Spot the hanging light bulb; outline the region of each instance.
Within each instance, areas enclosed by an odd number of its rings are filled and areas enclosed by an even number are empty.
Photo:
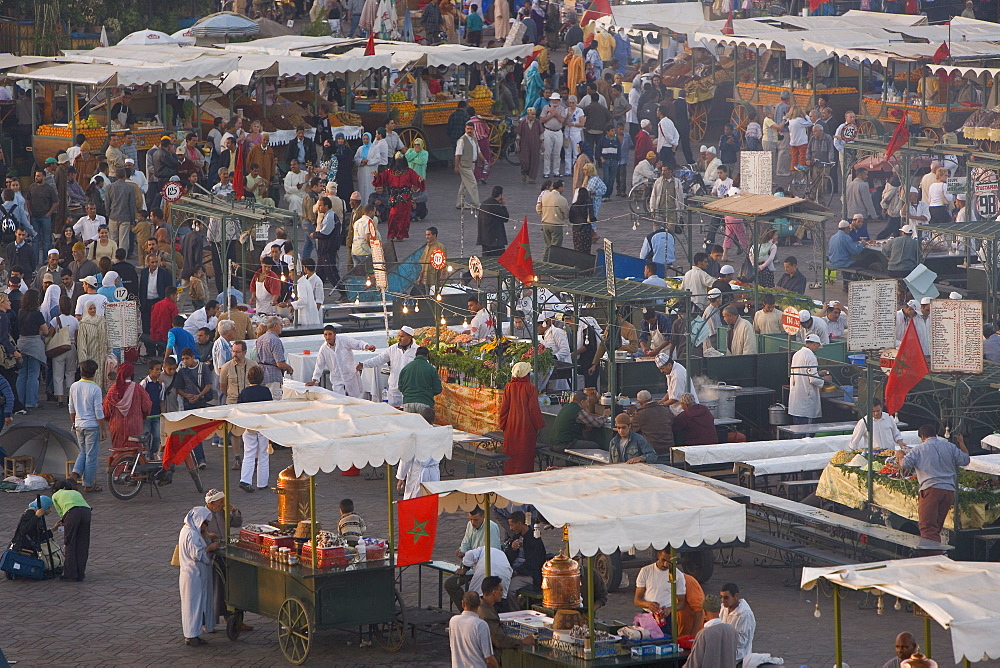
[[[407,314],[409,311],[408,307],[404,304],[404,305],[402,308],[402,312],[403,314]]]
[[[366,287],[371,287],[372,283],[370,278],[367,278],[365,283]]]
[[[359,305],[360,304],[360,300],[359,296],[357,296],[355,301],[355,305]]]
[[[435,297],[438,302],[442,301],[442,296],[439,292]]]
[[[814,613],[813,613],[815,618],[819,618],[821,617],[821,613],[819,605],[819,600],[817,596],[817,598]]]
[[[413,309],[415,313],[418,313],[420,309],[419,310],[419,305],[415,303],[414,308],[415,309]]]
[[[464,328],[468,328],[469,326],[467,319],[463,319],[463,321],[462,325]]]
[[[452,273],[454,271],[453,266],[449,264],[448,266],[447,264],[446,270],[448,273]]]
[[[880,593],[877,597],[877,614],[881,616],[884,612],[884,608],[883,595]]]
[[[902,605],[899,598],[897,596],[894,606],[894,610],[899,611],[902,609]]]
[[[637,220],[634,220],[633,222],[632,229],[633,231],[637,230],[638,224]]]
[[[446,325],[446,321],[444,317],[443,316],[440,320],[440,324],[442,325]]]

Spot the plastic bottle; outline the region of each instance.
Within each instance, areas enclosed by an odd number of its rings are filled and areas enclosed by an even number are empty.
[[[366,545],[365,541],[362,537],[357,543],[358,559],[360,561],[366,561]]]
[[[382,393],[382,397],[381,401],[387,404],[389,399],[388,394],[388,390],[383,388]]]

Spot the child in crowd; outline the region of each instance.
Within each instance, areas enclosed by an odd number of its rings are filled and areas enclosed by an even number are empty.
[[[137,220],[131,228],[136,238],[136,247],[140,249],[145,249],[146,241],[152,237],[153,230],[151,224],[148,219],[148,211],[140,209],[137,215]]]
[[[349,546],[356,546],[359,540],[367,531],[365,522],[361,516],[354,512],[354,502],[350,499],[345,499],[340,502],[341,515],[338,525],[338,530],[342,537],[347,541]]]
[[[196,266],[194,273],[189,279],[189,296],[194,310],[200,309],[204,307],[207,297],[207,291],[204,278],[205,274],[203,266]]]
[[[243,435],[244,448],[239,487],[248,493],[256,490],[268,488],[269,470],[269,440],[258,432],[247,430]],[[251,366],[247,372],[247,381],[249,385],[238,394],[238,403],[248,403],[272,400],[271,391],[262,385],[263,379],[263,370],[258,366]],[[255,466],[256,464],[256,488],[252,484]]]
[[[161,382],[163,386],[162,393],[161,413],[173,412],[179,410],[179,395],[177,395],[175,384],[177,380],[178,361],[176,357],[172,356],[165,357],[162,367]]]
[[[151,407],[149,416],[144,419],[143,435],[149,434],[148,453],[150,460],[158,460],[157,453],[159,452],[160,444],[159,436],[160,432],[160,418],[164,402],[164,384],[161,379],[164,365],[160,362],[155,361],[150,364],[149,373],[139,384],[147,393],[151,400]]]

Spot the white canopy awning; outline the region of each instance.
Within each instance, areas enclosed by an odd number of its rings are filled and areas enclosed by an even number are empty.
[[[409,67],[433,67],[483,63],[491,63],[495,61],[514,60],[527,57],[535,50],[532,44],[492,48],[482,48],[451,45],[423,46],[407,42],[376,41],[375,48],[376,55],[390,55],[393,69],[403,69]],[[347,57],[356,57],[364,55],[365,47],[352,49],[341,56],[328,56],[333,59]]]
[[[429,425],[420,415],[401,412],[384,403],[346,397],[323,391],[298,391],[286,386],[285,400],[228,405],[163,414],[160,427],[165,435],[211,421],[227,421],[238,434],[249,429],[260,433],[273,442],[291,448],[296,474],[314,475],[320,471],[329,472],[370,465],[397,464],[401,461],[451,458],[452,449],[452,428]]]
[[[37,66],[24,68],[17,76],[23,79],[59,83],[91,85],[134,86],[163,84],[217,78],[237,67],[237,60],[234,56],[230,58],[209,58],[170,65],[136,66],[117,66],[108,64],[74,63],[60,63],[50,62]]]
[[[928,71],[932,74],[944,73],[949,75],[958,74],[966,78],[979,80],[981,82],[987,79],[992,79],[1000,75],[1000,68],[986,67],[965,67],[958,65],[926,65]]]
[[[943,627],[950,630],[955,662],[960,663],[964,657],[974,662],[1000,658],[1000,613],[996,605],[996,592],[1000,591],[1000,564],[988,562],[955,562],[944,556],[935,556],[832,567],[803,568],[801,583],[802,589],[811,590],[820,578],[853,590],[874,589],[915,603]]]
[[[47,58],[39,56],[17,56],[3,52],[0,56],[0,71],[12,69],[21,66],[25,66],[45,62]]]
[[[624,28],[629,31],[649,32],[654,30],[686,35],[699,29],[706,22],[704,5],[700,2],[678,2],[666,4],[628,4],[612,6],[612,16],[605,21],[615,27]]]
[[[218,58],[230,60],[235,56],[217,49],[178,44],[151,46],[119,45],[83,50],[63,50],[63,55],[55,59],[60,62],[93,63],[102,63],[121,66],[146,66],[185,63],[206,58]]]
[[[290,35],[258,39],[243,43],[228,43],[215,45],[226,51],[236,53],[252,53],[268,55],[295,55],[299,54],[324,51],[337,47],[360,43],[364,43],[363,39],[316,36]]]
[[[599,552],[610,554],[618,550],[708,545],[745,539],[746,512],[743,506],[706,488],[679,481],[655,466],[621,464],[598,467],[577,467],[526,474],[424,483],[426,492],[440,494],[439,512],[470,510],[480,504],[483,494],[496,493],[496,505],[532,504],[553,527],[566,527],[571,553],[592,556]]]
[[[255,76],[277,77],[282,78],[309,75],[343,74],[351,72],[362,72],[390,67],[391,61],[389,54],[370,56],[361,55],[356,57],[336,56],[329,58],[317,58],[298,56],[280,56],[256,54],[240,54],[238,67],[226,76],[219,86],[224,93],[239,85],[248,85]]]

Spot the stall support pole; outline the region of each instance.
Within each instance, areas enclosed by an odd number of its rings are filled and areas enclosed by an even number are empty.
[[[594,599],[595,599],[594,588],[594,582],[593,557],[587,556],[587,600],[588,622],[588,635],[589,647],[585,648],[585,654],[589,654],[588,658],[592,658],[595,645],[595,638]]]
[[[841,614],[840,586],[833,583],[834,628],[835,626],[835,665],[839,668],[843,666]]]
[[[317,569],[317,560],[316,529],[316,511],[315,488],[315,477],[310,475],[309,480],[310,523],[311,560],[311,567],[313,570]],[[389,539],[392,540],[392,535],[390,529]]]
[[[873,377],[872,366],[868,361],[868,356],[867,352],[865,356],[866,376],[866,400],[867,432],[867,458],[870,463],[873,459]],[[869,508],[873,501],[873,474],[872,467],[869,463],[867,467],[867,495]]]
[[[928,658],[931,658],[932,647],[931,644],[931,622],[930,618],[926,617],[924,619],[924,650],[923,654]]]
[[[676,567],[676,549],[671,545],[670,552],[671,614],[670,616],[671,626],[671,643],[672,653],[676,654],[678,650],[677,639],[677,619],[676,615],[677,609],[677,591],[676,578],[677,574]]]
[[[486,578],[492,575],[491,564],[491,541],[490,541],[491,527],[490,496],[488,492],[484,497],[484,512],[485,518],[484,523],[485,551],[484,549],[485,565]]]
[[[224,514],[224,534],[225,538],[224,545],[229,546],[230,514],[230,486],[229,463],[229,423],[225,422],[223,426],[223,443],[224,465],[224,472],[223,491],[225,495]]]
[[[388,558],[390,561],[390,565],[394,565],[395,561],[395,546],[394,535],[395,531],[393,509],[393,477],[392,473],[393,467],[391,463],[385,462],[386,469],[388,518]],[[384,300],[384,292],[383,294],[383,302]]]

